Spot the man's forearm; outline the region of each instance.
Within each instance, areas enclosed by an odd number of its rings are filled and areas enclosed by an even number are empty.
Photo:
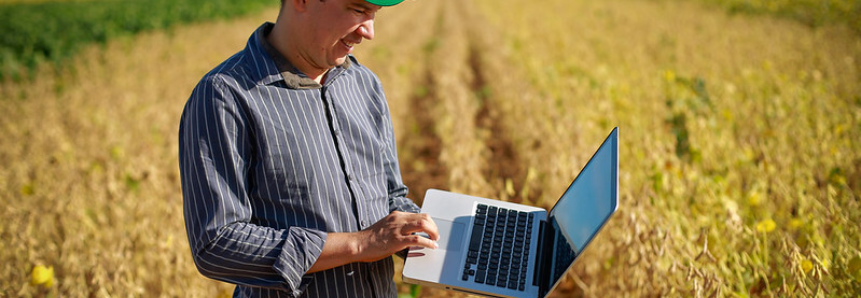
[[[391,213],[367,229],[358,232],[348,233],[329,233],[320,255],[315,263],[307,273],[311,273],[336,267],[355,262],[373,262],[391,256],[396,252],[412,246],[420,246],[432,249],[438,248],[435,240],[439,238],[436,225],[430,217],[426,214],[408,213],[395,211]],[[416,235],[417,231],[427,233],[430,239]]]
[[[359,261],[359,243],[358,238],[361,232],[356,232],[352,233],[328,233],[322,252],[315,263],[306,274],[321,271]]]

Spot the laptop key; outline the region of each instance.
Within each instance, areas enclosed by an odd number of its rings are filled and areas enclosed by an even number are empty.
[[[475,281],[478,283],[484,283],[485,281],[485,279],[486,271],[482,270],[478,270],[476,273]]]
[[[482,227],[477,225],[473,227],[469,248],[470,251],[479,251],[479,248],[481,243],[482,233]]]

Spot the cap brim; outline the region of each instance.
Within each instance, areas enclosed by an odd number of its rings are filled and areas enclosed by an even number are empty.
[[[370,3],[381,6],[390,6],[398,4],[402,2],[404,0],[365,0]]]

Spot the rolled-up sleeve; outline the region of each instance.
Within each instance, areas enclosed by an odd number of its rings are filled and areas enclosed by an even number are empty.
[[[225,80],[217,75],[211,75],[204,78],[193,92],[182,115],[179,134],[179,157],[185,222],[194,261],[199,271],[207,277],[236,284],[282,290],[297,296],[301,294],[310,281],[305,275],[319,257],[326,239],[326,232],[300,227],[278,229],[252,224],[253,215],[248,193],[248,181],[247,174],[253,150],[250,140],[249,120],[237,95]]]

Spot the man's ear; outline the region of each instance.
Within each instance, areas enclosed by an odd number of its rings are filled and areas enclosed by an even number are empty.
[[[303,12],[307,10],[307,5],[309,0],[289,0],[292,4],[295,11],[299,12]]]

